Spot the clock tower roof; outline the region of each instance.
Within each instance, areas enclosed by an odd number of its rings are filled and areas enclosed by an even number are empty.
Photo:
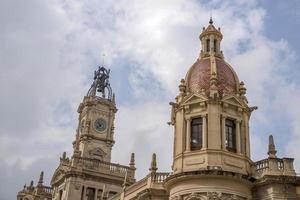
[[[98,70],[94,71],[94,80],[87,94],[87,96],[95,96],[100,97],[104,99],[106,99],[110,101],[114,101],[114,94],[112,93],[112,89],[109,82],[110,72],[110,70],[102,66],[99,66]]]

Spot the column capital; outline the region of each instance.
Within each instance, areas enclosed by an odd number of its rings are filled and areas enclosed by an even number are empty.
[[[240,119],[235,119],[236,124],[237,123],[241,123],[243,121]]]
[[[188,121],[190,121],[191,120],[191,116],[185,116],[185,120]]]
[[[207,118],[207,113],[203,114],[199,115],[203,118]]]

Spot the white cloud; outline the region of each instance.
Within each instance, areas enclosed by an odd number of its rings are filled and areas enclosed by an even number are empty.
[[[135,152],[136,158],[137,176],[140,178],[147,173],[150,165],[152,152],[157,154],[157,156],[159,169],[163,171],[170,171],[170,168],[172,160],[172,153],[173,135],[172,128],[166,123],[170,120],[169,111],[169,107],[167,103],[154,101],[149,101],[142,104],[135,105],[128,107],[120,107],[116,119],[116,132],[115,136],[116,142],[113,153],[114,162],[120,162],[128,165],[131,152]]]
[[[296,94],[300,87],[293,85],[293,81],[287,82],[285,75],[279,72],[284,68],[290,69],[293,58],[293,54],[284,40],[272,41],[264,33],[264,27],[266,11],[256,5],[256,1],[212,1],[202,5],[196,1],[171,0],[159,1],[131,1],[121,0],[117,3],[110,1],[64,1],[42,2],[33,0],[20,7],[13,1],[2,2],[1,11],[14,8],[13,12],[1,12],[0,24],[5,29],[0,34],[0,44],[4,44],[0,52],[0,66],[1,114],[0,118],[4,126],[0,128],[0,156],[3,161],[0,167],[9,172],[8,165],[25,171],[46,155],[52,155],[49,162],[54,163],[61,151],[67,150],[71,153],[71,143],[74,137],[77,120],[76,107],[88,88],[92,70],[102,61],[101,54],[106,53],[105,63],[114,70],[121,70],[116,60],[125,57],[129,72],[128,83],[122,87],[132,87],[133,100],[122,99],[116,122],[116,144],[113,150],[114,161],[124,164],[128,163],[130,152],[135,151],[139,178],[146,173],[153,152],[158,153],[158,166],[164,170],[169,170],[171,165],[173,131],[166,124],[169,118],[169,103],[177,93],[177,85],[199,54],[200,43],[198,37],[203,25],[207,25],[210,11],[213,10],[215,24],[221,26],[224,37],[222,45],[226,59],[231,63],[238,73],[240,79],[245,81],[250,102],[261,108],[253,114],[253,123],[258,123],[263,127],[272,126],[272,118],[267,114],[271,109],[284,106],[287,114],[291,119],[292,134],[285,134],[285,138],[295,137],[297,139],[290,143],[286,153],[298,156],[293,147],[300,142],[299,137],[298,117],[292,102],[296,103],[300,98]],[[262,143],[267,137],[266,130],[254,130],[252,138],[254,158],[264,157],[267,144]],[[18,146],[17,151],[13,150],[12,144]],[[8,199],[15,195],[5,193]],[[38,151],[31,151],[33,144]],[[13,188],[9,192],[14,192],[20,188]],[[24,183],[17,182],[18,187]],[[118,99],[123,97],[116,94]],[[10,177],[6,176],[5,182]]]

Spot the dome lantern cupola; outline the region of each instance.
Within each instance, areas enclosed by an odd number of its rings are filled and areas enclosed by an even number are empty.
[[[221,50],[220,49],[220,44],[223,37],[219,27],[217,30],[215,27],[214,27],[212,18],[210,18],[209,24],[207,28],[203,27],[202,33],[200,34],[199,38],[201,42],[202,46],[200,56],[201,58],[211,56],[209,55],[213,54],[216,56],[223,58],[223,55]]]

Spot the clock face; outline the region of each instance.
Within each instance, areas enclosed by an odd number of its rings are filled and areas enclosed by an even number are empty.
[[[99,118],[95,120],[94,123],[94,127],[96,131],[101,132],[105,130],[107,126],[106,123],[106,121],[104,119],[100,118]]]

